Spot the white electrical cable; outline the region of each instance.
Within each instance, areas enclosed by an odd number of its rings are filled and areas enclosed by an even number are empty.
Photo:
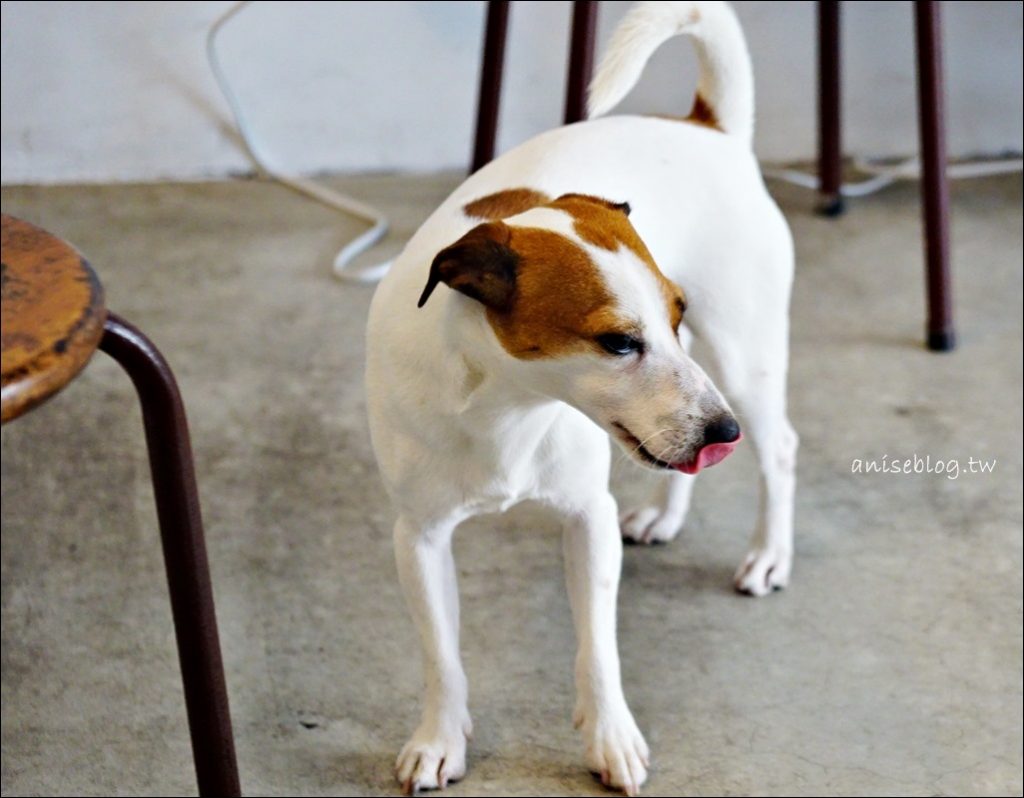
[[[901,179],[920,179],[920,163],[918,158],[914,157],[897,163],[885,163],[868,159],[855,159],[854,164],[857,171],[870,175],[864,180],[855,183],[843,184],[840,189],[840,195],[847,197],[862,197],[876,192]],[[994,160],[984,160],[950,164],[946,169],[946,176],[951,179],[963,179],[1021,171],[1024,166],[1024,161],[1019,157]],[[790,169],[769,169],[762,170],[766,177],[779,179],[804,188],[816,190],[820,187],[817,175]]]
[[[289,175],[271,166],[267,157],[260,152],[239,100],[229,83],[220,62],[216,47],[216,38],[223,26],[252,1],[242,0],[231,7],[212,24],[207,33],[206,50],[212,72],[229,106],[249,157],[263,174],[302,194],[326,205],[369,222],[372,227],[344,246],[334,258],[333,275],[344,281],[366,283],[378,282],[386,273],[392,263],[387,262],[357,270],[349,269],[350,261],[379,242],[387,234],[389,227],[387,218],[375,209],[353,198],[345,196],[305,178]]]

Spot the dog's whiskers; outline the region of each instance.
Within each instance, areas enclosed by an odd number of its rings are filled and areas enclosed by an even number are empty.
[[[659,460],[664,460],[664,455],[677,447],[670,444],[662,447],[656,455],[646,448],[647,443],[658,436],[668,432],[680,432],[675,428],[671,427],[659,429],[642,440],[634,437],[626,428],[622,427],[627,433],[637,441],[636,445],[630,449],[630,454],[641,459],[646,459],[643,451]],[[620,452],[619,457],[626,457],[626,453]]]

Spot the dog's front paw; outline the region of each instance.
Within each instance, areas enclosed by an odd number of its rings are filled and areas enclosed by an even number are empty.
[[[792,559],[792,552],[786,549],[768,546],[755,548],[750,551],[734,576],[734,586],[737,591],[752,596],[760,597],[785,587],[789,581]]]
[[[627,795],[635,797],[646,780],[649,763],[649,749],[629,710],[624,708],[618,711],[597,714],[578,710],[575,717],[576,723],[582,728],[586,744],[586,759],[588,767],[598,776],[606,787],[622,790]]]
[[[670,511],[665,508],[656,506],[646,506],[623,513],[620,517],[621,535],[626,542],[649,544],[666,542],[675,538],[683,525],[684,517],[677,512]]]
[[[423,723],[399,753],[396,763],[396,775],[406,795],[414,795],[423,790],[442,789],[449,783],[461,779],[465,774],[466,738],[472,732],[468,714],[463,722],[445,723]]]

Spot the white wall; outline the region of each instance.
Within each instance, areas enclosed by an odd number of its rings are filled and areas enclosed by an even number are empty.
[[[204,35],[209,24],[232,4],[225,2],[6,2],[2,3],[2,180],[6,183],[215,177],[249,169],[204,58]],[[223,58],[264,144],[282,166],[304,172],[406,170],[429,171],[466,165],[470,152],[484,12],[484,2],[287,3],[271,0],[251,5],[223,31]],[[1017,2],[946,2],[944,6],[950,149],[954,156],[1022,151],[1022,5]],[[847,150],[855,154],[900,155],[916,152],[912,10],[909,1],[843,4],[846,131]],[[786,161],[813,157],[815,137],[815,11],[813,2],[738,2],[737,7],[752,50],[757,77],[759,118],[756,147],[764,160]],[[562,110],[570,2],[513,2],[500,140],[503,149],[558,123]],[[689,46],[677,40],[660,51],[624,109],[641,112],[686,112],[696,69]],[[600,42],[604,42],[629,3],[604,2],[601,9]]]

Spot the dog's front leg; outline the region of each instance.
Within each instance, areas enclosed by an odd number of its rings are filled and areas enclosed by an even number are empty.
[[[564,528],[564,549],[567,584],[577,634],[578,650],[576,664],[577,699],[574,722],[584,733],[588,765],[606,785],[622,789],[629,795],[636,795],[646,778],[649,751],[628,707],[622,690],[616,636],[616,603],[622,556],[622,546],[615,500],[605,493],[570,516]]]
[[[466,740],[472,729],[467,706],[467,685],[459,654],[459,615],[456,575],[451,548],[454,523],[419,525],[403,517],[397,521],[394,532],[394,542],[400,582],[422,642],[425,689],[421,724],[397,757],[396,774],[407,795],[422,789],[439,789],[464,776]]]
[[[666,542],[674,539],[682,527],[689,509],[694,483],[696,476],[675,472],[659,476],[659,481],[654,495],[648,504],[622,514],[621,521],[622,537],[632,543],[650,544]]]
[[[683,526],[689,509],[696,476],[677,472],[661,475],[653,496],[648,503],[624,512],[620,517],[622,538],[632,543],[651,544],[668,542],[675,538]],[[680,345],[689,354],[692,348],[693,334],[687,325],[683,323],[678,330]]]

